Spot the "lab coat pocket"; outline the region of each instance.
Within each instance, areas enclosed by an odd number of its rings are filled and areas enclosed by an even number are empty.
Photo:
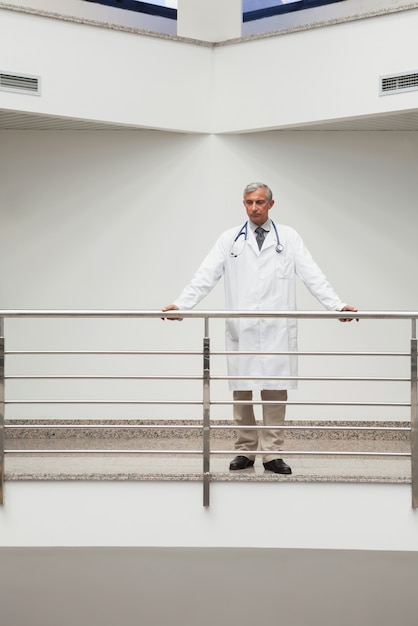
[[[276,278],[282,279],[289,278],[292,272],[291,264],[289,258],[286,254],[282,252],[283,253],[277,253],[276,265],[275,269],[276,273]]]

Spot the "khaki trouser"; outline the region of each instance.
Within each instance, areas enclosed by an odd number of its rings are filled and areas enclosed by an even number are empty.
[[[251,460],[255,460],[255,456],[247,453],[248,451],[261,450],[272,451],[273,454],[263,454],[263,462],[267,462],[272,460],[278,458],[277,451],[281,449],[284,439],[283,430],[277,429],[262,429],[259,431],[256,429],[239,429],[237,438],[235,444],[235,449]],[[262,410],[264,426],[280,426],[284,424],[285,417],[286,405],[263,405]],[[236,424],[240,426],[254,426],[256,423],[252,404],[241,405],[235,403],[233,413]],[[261,397],[262,401],[287,401],[287,390],[261,390]],[[244,401],[252,401],[252,390],[239,390],[233,392],[233,398],[235,402]]]

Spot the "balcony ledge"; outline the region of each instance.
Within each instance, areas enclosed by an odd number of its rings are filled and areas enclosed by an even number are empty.
[[[6,426],[5,481],[169,481],[194,482],[202,480],[203,472],[201,430],[198,422],[190,420],[167,421],[121,420],[82,420],[57,420],[52,424],[47,420],[8,420]],[[231,421],[215,421],[211,435],[212,454],[210,468],[212,482],[369,483],[411,484],[411,471],[409,422],[368,422],[329,421],[317,422],[287,421],[285,426],[297,428],[286,430],[285,449],[279,453],[291,465],[293,472],[289,477],[265,472],[258,454],[254,468],[231,473],[228,469],[230,458],[235,455],[233,444],[235,434]],[[304,430],[301,426],[344,428],[350,426],[354,430]]]

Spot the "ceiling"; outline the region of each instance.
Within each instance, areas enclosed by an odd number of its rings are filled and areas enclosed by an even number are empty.
[[[92,120],[86,120],[68,117],[46,115],[6,110],[0,109],[0,130],[141,130],[143,127],[134,126],[130,125],[114,124]]]
[[[141,126],[117,124],[59,116],[45,115],[0,109],[0,130],[144,130]],[[411,110],[384,114],[372,115],[346,119],[319,122],[281,128],[276,130],[342,131],[418,131],[418,109]]]
[[[418,109],[399,112],[362,116],[346,119],[326,121],[318,123],[313,123],[295,127],[291,130],[346,131],[418,131]]]

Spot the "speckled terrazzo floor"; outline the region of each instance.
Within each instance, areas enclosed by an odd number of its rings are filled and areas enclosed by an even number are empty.
[[[183,430],[161,431],[156,427],[134,431],[127,429],[54,428],[38,429],[39,422],[25,422],[33,427],[17,426],[6,428],[5,479],[10,480],[160,480],[193,481],[202,480],[203,464],[201,453],[202,444],[199,430]],[[236,472],[229,472],[229,461],[236,454],[233,450],[234,431],[213,431],[210,468],[212,481],[263,481],[282,480],[296,482],[320,481],[325,482],[376,482],[411,483],[411,468],[408,424],[384,423],[392,428],[400,426],[403,430],[377,431],[309,431],[287,431],[285,448],[280,455],[292,466],[292,476],[280,476],[264,470],[260,456],[258,456],[254,468]],[[387,452],[394,456],[372,456],[373,452]],[[355,425],[362,427],[370,422]]]

